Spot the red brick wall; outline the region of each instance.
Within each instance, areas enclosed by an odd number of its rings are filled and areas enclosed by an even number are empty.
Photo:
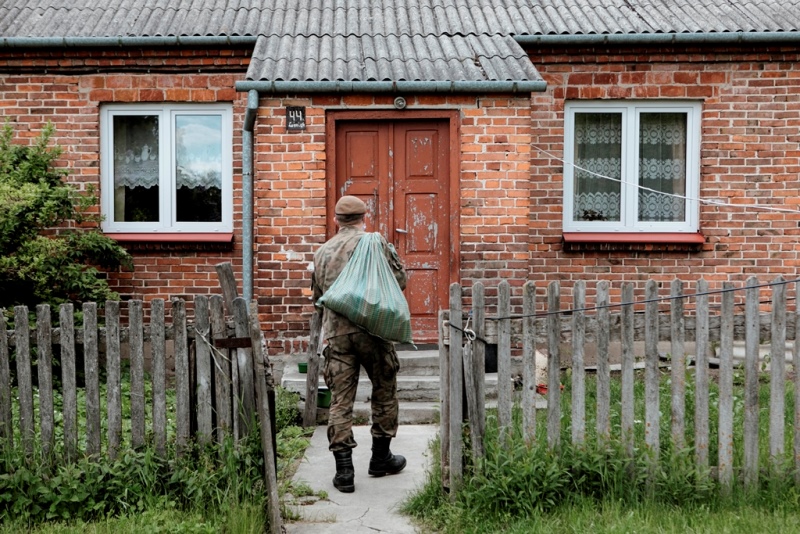
[[[0,53],[0,120],[10,120],[18,138],[36,138],[48,120],[56,127],[53,142],[65,149],[57,165],[68,169],[72,183],[100,185],[100,148],[99,116],[100,106],[105,103],[166,102],[233,102],[234,174],[234,230],[237,237],[232,250],[215,251],[206,246],[185,245],[169,248],[150,243],[133,252],[135,266],[132,272],[112,273],[112,286],[126,297],[149,299],[156,298],[187,297],[197,294],[220,293],[214,265],[222,261],[231,261],[238,276],[241,272],[241,134],[246,95],[235,91],[234,82],[243,79],[251,51],[243,48],[227,50],[155,50],[115,49],[110,51],[69,49],[62,52],[5,50]]]
[[[532,95],[531,214],[529,229],[531,243],[530,278],[543,288],[551,280],[563,281],[562,299],[568,303],[571,285],[577,280],[586,280],[591,290],[596,280],[609,280],[617,296],[622,281],[635,281],[639,292],[648,278],[663,281],[662,292],[668,293],[668,282],[676,277],[692,282],[703,276],[714,288],[729,280],[741,285],[748,276],[756,275],[763,283],[780,275],[793,280],[800,265],[800,213],[781,213],[754,209],[755,205],[800,209],[800,54],[796,46],[754,52],[753,48],[709,49],[641,49],[631,53],[610,48],[557,50],[537,50],[529,55],[548,85],[547,93]],[[565,99],[688,99],[702,101],[701,198],[732,202],[736,207],[701,206],[700,228],[707,241],[699,251],[633,250],[565,252],[562,246],[562,164]],[[683,288],[688,293],[695,291],[693,282]]]
[[[326,213],[327,177],[326,110],[393,110],[393,96],[346,95],[303,98],[262,97],[256,127],[255,184],[256,248],[255,293],[259,299],[262,322],[265,326],[271,355],[304,351],[310,314],[310,270],[314,251],[324,242],[330,214]],[[460,244],[461,258],[460,273],[467,286],[474,280],[511,278],[521,283],[528,269],[528,244],[530,141],[530,104],[528,98],[457,96],[406,96],[409,110],[460,109],[459,139],[460,151],[460,236],[452,236]],[[307,129],[303,132],[285,132],[285,107],[290,105],[305,106]]]

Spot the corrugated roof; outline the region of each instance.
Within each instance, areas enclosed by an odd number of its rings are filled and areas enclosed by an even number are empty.
[[[318,81],[447,80],[457,81],[538,80],[538,74],[513,36],[676,34],[747,32],[795,32],[800,30],[800,0],[270,0],[2,0],[0,7],[0,36],[12,39],[106,37],[189,37],[259,36],[248,74],[248,80]]]

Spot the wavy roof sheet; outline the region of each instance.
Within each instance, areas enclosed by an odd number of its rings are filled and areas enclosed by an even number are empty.
[[[388,80],[539,80],[538,74],[513,36],[528,35],[565,35],[760,32],[795,32],[800,30],[800,0],[103,0],[3,0],[0,4],[0,37],[18,39],[61,37],[122,37],[249,36],[258,37],[248,75],[248,80],[347,81]]]

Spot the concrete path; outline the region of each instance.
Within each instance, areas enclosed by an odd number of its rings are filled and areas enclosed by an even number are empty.
[[[329,452],[325,425],[317,427],[300,466],[294,477],[294,482],[308,484],[316,493],[323,489],[329,497],[325,500],[301,498],[289,506],[303,518],[297,522],[286,522],[287,534],[414,534],[418,532],[410,518],[399,513],[398,509],[408,495],[421,487],[425,482],[431,459],[430,443],[438,434],[439,425],[400,425],[397,438],[392,441],[391,451],[406,457],[408,466],[399,474],[380,478],[370,477],[367,473],[371,450],[370,426],[354,426],[354,435],[359,446],[354,450],[353,459],[356,473],[354,493],[344,494],[333,488],[332,480],[336,470],[333,455]]]

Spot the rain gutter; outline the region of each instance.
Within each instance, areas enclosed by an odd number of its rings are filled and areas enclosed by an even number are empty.
[[[673,44],[761,44],[800,43],[800,32],[725,32],[703,33],[649,33],[627,34],[572,34],[550,35],[520,35],[514,36],[514,40],[521,45],[525,46],[538,45],[622,45]]]
[[[259,103],[259,92],[252,90],[248,93],[247,106],[245,113],[242,138],[243,153],[242,158],[242,201],[243,263],[242,286],[243,296],[246,302],[250,302],[253,297],[253,274],[254,266],[253,257],[254,235],[254,224],[253,179],[254,129]]]
[[[12,37],[0,38],[0,48],[34,48],[77,47],[108,47],[117,46],[121,47],[140,46],[210,46],[233,45],[255,45],[258,36],[156,36],[146,37],[112,36],[108,37]]]
[[[250,91],[255,90],[261,93],[408,93],[414,92],[437,93],[521,93],[544,92],[546,88],[546,82],[542,80],[532,80],[528,81],[244,81],[236,82],[235,86],[237,91]]]

